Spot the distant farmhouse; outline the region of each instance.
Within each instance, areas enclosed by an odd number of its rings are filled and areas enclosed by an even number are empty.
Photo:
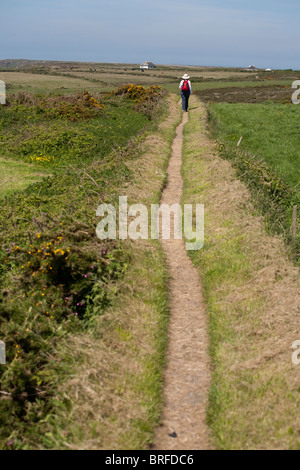
[[[257,71],[258,69],[253,65],[251,65],[245,70],[250,71]]]
[[[157,67],[150,61],[145,61],[144,63],[140,65],[140,69],[154,69]]]
[[[257,69],[254,65],[250,65],[249,67],[244,70],[249,71],[257,71],[260,69]],[[266,68],[265,70],[266,72],[270,72],[273,70],[270,68]]]

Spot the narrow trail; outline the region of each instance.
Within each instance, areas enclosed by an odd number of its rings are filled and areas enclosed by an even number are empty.
[[[167,355],[167,363],[164,379],[164,406],[162,418],[162,424],[157,430],[152,448],[160,450],[186,450],[209,449],[209,437],[206,422],[206,414],[210,381],[210,364],[208,352],[208,339],[206,315],[201,286],[196,268],[194,268],[185,248],[185,240],[174,240],[161,240],[171,279],[169,285],[169,304],[170,312],[169,339]],[[168,168],[168,184],[163,193],[161,203],[170,204],[181,203],[183,184],[181,173],[183,134],[183,128],[188,120],[188,113],[183,113],[182,121],[176,129],[176,136],[172,145],[172,152]]]

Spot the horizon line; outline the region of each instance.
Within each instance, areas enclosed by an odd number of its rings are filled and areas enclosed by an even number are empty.
[[[39,59],[17,58],[3,58],[5,59],[0,59],[0,61],[16,61],[21,60],[25,61],[46,62],[50,62],[73,63],[98,64],[126,65],[141,65],[141,63],[135,62],[123,62],[115,61],[111,62],[107,61],[100,62],[100,61],[81,60],[77,60],[45,59]],[[216,65],[212,65],[180,64],[174,64],[160,63],[156,63],[157,66],[183,67],[203,67],[207,68],[211,67],[216,68],[224,68],[243,69],[247,69],[249,66]],[[289,68],[265,67],[257,67],[258,70],[263,69],[270,68],[273,70],[290,70],[297,71],[298,69]]]

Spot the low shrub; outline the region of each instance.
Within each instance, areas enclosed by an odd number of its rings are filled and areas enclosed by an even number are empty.
[[[160,86],[154,85],[147,88],[143,86],[139,85],[131,84],[126,84],[110,93],[111,96],[122,96],[134,101],[137,111],[147,115],[148,118],[151,119],[155,111],[157,111],[157,104],[164,94],[164,92]]]
[[[43,119],[66,119],[74,122],[97,117],[104,109],[104,105],[96,99],[86,90],[74,95],[41,97],[24,92],[20,92],[15,95],[11,95],[8,99],[7,106],[17,113],[24,113],[29,114],[33,118],[43,117]]]

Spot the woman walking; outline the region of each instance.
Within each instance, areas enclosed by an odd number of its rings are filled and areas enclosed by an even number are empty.
[[[188,103],[189,97],[192,93],[192,89],[190,80],[188,79],[190,78],[188,74],[184,74],[180,83],[179,88],[181,92],[182,104],[182,110],[186,112],[188,111]]]

